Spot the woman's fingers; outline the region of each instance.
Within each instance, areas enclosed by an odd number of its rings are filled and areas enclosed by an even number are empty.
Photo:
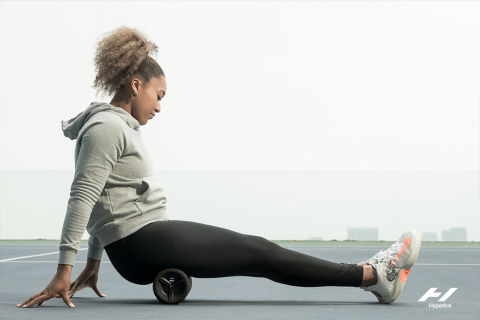
[[[105,297],[105,295],[101,293],[96,284],[95,283],[92,287],[92,288],[96,294],[100,297]]]
[[[17,304],[17,307],[22,307],[27,304],[34,300],[35,299],[43,294],[44,293],[43,291],[41,292],[36,294],[32,296],[28,299],[22,303],[21,304]]]
[[[50,297],[45,293],[33,299],[28,303],[22,306],[24,308],[28,308],[39,303],[44,303],[42,302],[48,300],[52,297]]]

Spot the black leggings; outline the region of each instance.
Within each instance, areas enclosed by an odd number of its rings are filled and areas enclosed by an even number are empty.
[[[164,269],[171,268],[180,269],[190,276],[200,278],[210,278],[236,276],[264,277],[276,282],[288,285],[306,287],[335,286],[360,287],[363,276],[363,267],[355,264],[344,264],[332,262],[287,249],[261,237],[243,234],[219,227],[187,221],[170,220],[152,222],[130,235],[108,245],[104,248],[112,264],[122,277],[133,283],[143,285],[152,283],[157,273]]]

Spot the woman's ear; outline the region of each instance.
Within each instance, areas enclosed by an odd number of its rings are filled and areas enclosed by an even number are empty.
[[[131,85],[133,92],[138,94],[139,89],[141,85],[141,83],[140,79],[136,78],[133,78],[131,81]]]

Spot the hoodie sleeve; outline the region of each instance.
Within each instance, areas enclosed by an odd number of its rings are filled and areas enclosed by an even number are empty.
[[[80,245],[80,241],[84,233],[94,206],[98,199],[113,168],[123,152],[127,149],[130,137],[129,132],[118,123],[111,121],[98,120],[89,124],[85,123],[86,127],[80,135],[80,145],[75,165],[75,173],[63,225],[60,242],[58,264],[68,264],[73,266]],[[98,257],[98,241],[93,238],[88,242],[95,246],[88,252]]]
[[[91,234],[88,240],[88,246],[87,257],[92,259],[101,260],[102,258],[103,252],[104,250],[98,238],[92,235]]]

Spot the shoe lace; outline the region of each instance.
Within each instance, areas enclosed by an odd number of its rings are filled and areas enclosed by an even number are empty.
[[[367,260],[366,261],[367,265],[370,261],[370,263],[377,263],[380,261],[386,260],[389,258],[393,258],[398,250],[401,246],[403,242],[398,241],[386,250],[381,250],[374,255],[374,256]]]

